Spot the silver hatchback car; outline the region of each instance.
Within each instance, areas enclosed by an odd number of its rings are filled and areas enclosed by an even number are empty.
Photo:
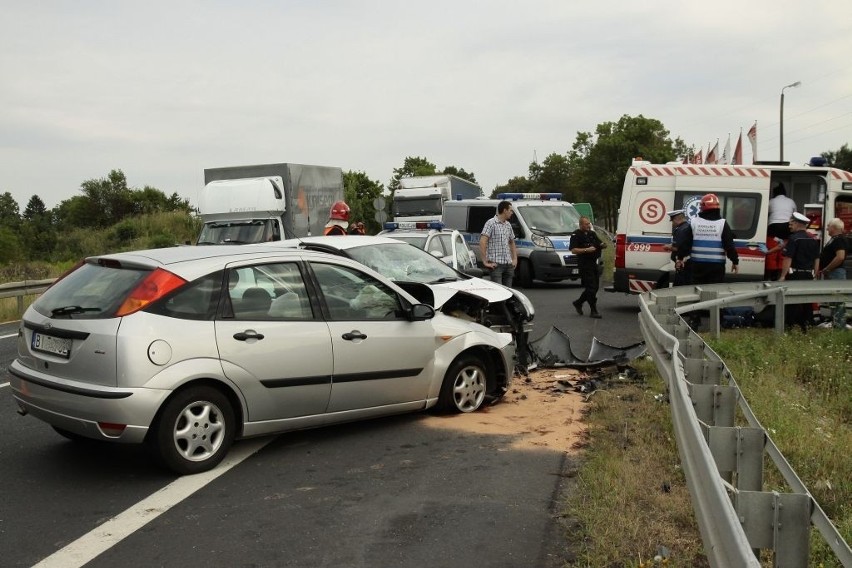
[[[71,440],[89,438],[127,443],[146,443],[166,466],[183,475],[208,470],[221,461],[235,439],[438,407],[447,412],[469,412],[503,395],[511,378],[515,345],[510,335],[436,312],[376,272],[352,260],[318,251],[224,247],[179,247],[90,257],[48,289],[25,313],[19,330],[18,357],[9,368],[13,393],[22,413],[37,417]]]

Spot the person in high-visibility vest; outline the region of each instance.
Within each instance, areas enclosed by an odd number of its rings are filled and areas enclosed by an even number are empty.
[[[349,224],[350,207],[343,201],[337,201],[331,207],[329,215],[329,219],[325,226],[323,235],[346,235]]]
[[[734,235],[732,230],[725,219],[721,217],[719,197],[714,194],[710,193],[703,196],[700,201],[701,210],[698,215],[690,220],[690,234],[686,240],[691,251],[692,271],[692,284],[705,284],[720,283],[724,282],[726,255],[732,264],[732,273],[736,274],[738,270],[738,255],[734,242]]]

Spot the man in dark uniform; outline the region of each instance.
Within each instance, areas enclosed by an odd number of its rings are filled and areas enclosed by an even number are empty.
[[[813,280],[819,264],[820,247],[819,242],[806,231],[810,221],[808,217],[798,212],[794,212],[789,224],[791,234],[782,251],[783,257],[781,273],[778,280]],[[804,332],[811,317],[811,308],[809,304],[793,304],[787,307],[786,314],[787,323],[799,325]]]
[[[690,227],[687,221],[684,210],[669,211],[668,215],[672,223],[672,243],[663,247],[671,252],[670,256],[675,268],[674,286],[686,285],[691,283],[691,266],[688,258],[690,254],[691,245],[688,241],[690,234]]]
[[[591,220],[587,217],[580,217],[579,228],[571,236],[569,246],[570,252],[577,256],[581,284],[584,289],[580,297],[572,304],[579,315],[583,315],[582,306],[585,301],[590,305],[590,317],[600,319],[601,317],[596,307],[596,297],[599,287],[599,278],[597,260],[601,255],[601,250],[607,247],[592,229]]]

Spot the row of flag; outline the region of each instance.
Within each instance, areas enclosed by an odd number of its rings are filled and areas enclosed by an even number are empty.
[[[712,148],[709,143],[706,155],[703,153],[703,149],[699,149],[694,155],[683,157],[683,164],[729,164],[734,165],[743,164],[742,139],[742,130],[741,128],[733,153],[731,153],[731,138],[730,133],[720,156],[719,153],[719,139]],[[747,133],[747,137],[751,145],[752,151],[752,163],[754,163],[757,157],[757,124],[756,121]]]

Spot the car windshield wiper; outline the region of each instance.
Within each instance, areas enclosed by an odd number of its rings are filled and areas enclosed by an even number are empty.
[[[50,313],[54,316],[58,316],[89,312],[97,312],[102,311],[101,308],[92,307],[86,308],[79,306],[73,305],[75,306],[68,306],[52,309]]]
[[[455,277],[445,277],[447,276],[439,278],[438,279],[430,282],[430,284],[434,284],[446,282],[454,282],[460,280],[459,278]]]

